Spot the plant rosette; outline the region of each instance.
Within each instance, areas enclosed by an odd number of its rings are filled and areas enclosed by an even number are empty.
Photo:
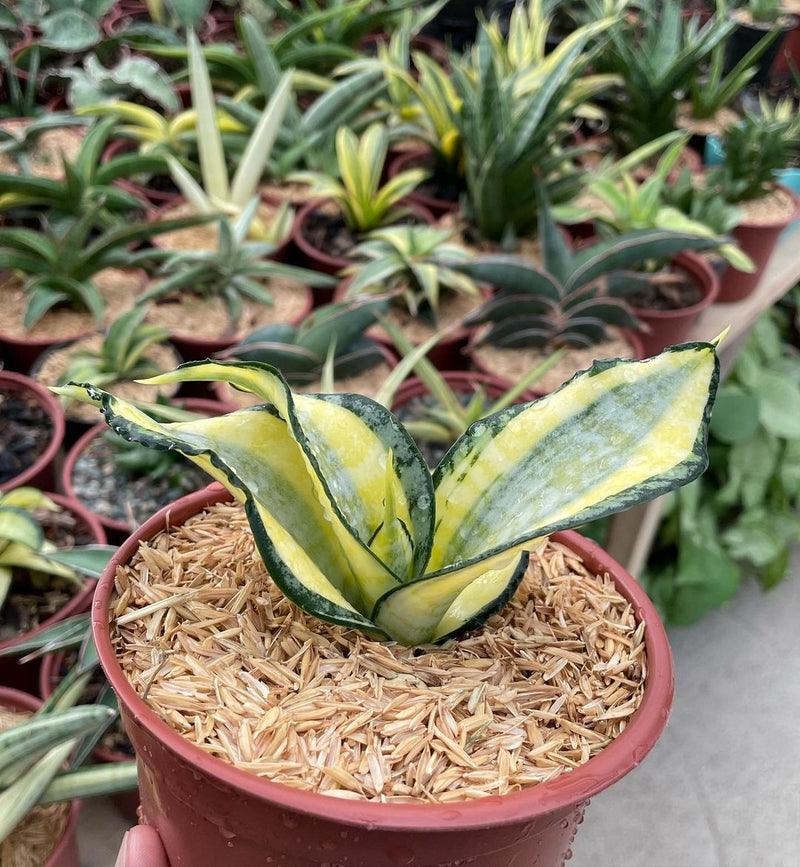
[[[308,267],[326,274],[336,275],[353,263],[348,257],[348,252],[359,240],[347,227],[341,211],[332,199],[315,198],[307,202],[297,213],[292,234],[292,240]],[[411,222],[433,224],[434,220],[430,212],[418,204],[410,204],[407,198],[403,202],[408,205]],[[315,289],[315,304],[327,303],[331,300],[332,291]]]
[[[48,489],[53,488],[54,478],[53,462],[63,442],[65,431],[64,414],[58,401],[49,391],[28,377],[14,372],[0,370],[0,416],[3,420],[3,431],[0,435],[0,493],[24,485]]]
[[[22,282],[10,271],[0,271],[0,291],[3,297],[3,305],[0,311],[0,343],[4,356],[16,370],[26,373],[30,372],[42,354],[61,343],[87,338],[97,330],[97,323],[91,312],[64,305],[51,308],[29,329],[25,328],[23,320],[29,301]],[[141,293],[147,283],[144,270],[108,268],[95,275],[92,280],[103,300],[103,324],[108,325],[123,312],[131,307],[131,300]]]
[[[81,148],[87,128],[76,122],[75,126],[60,126],[44,130],[37,137],[36,143],[29,154],[29,173],[34,176],[57,180],[64,179],[63,159],[73,164]],[[14,118],[0,120],[0,129],[12,133],[19,133],[33,122],[33,118]],[[22,174],[21,170],[15,159],[7,154],[0,152],[0,173],[9,174]]]
[[[61,488],[67,496],[80,502],[97,516],[112,544],[119,544],[149,517],[169,503],[191,492],[206,487],[210,480],[202,470],[179,458],[179,466],[188,470],[185,474],[176,469],[173,479],[168,473],[153,478],[153,468],[143,467],[141,471],[115,468],[114,446],[105,440],[104,435],[109,433],[106,424],[101,422],[88,430],[74,443],[65,456],[60,475]],[[235,404],[189,397],[183,401],[172,401],[177,408],[207,416],[220,415],[237,408]]]
[[[755,264],[755,270],[750,274],[730,266],[722,273],[718,302],[736,302],[744,299],[755,290],[768,264],[782,233],[791,222],[800,216],[800,196],[787,186],[776,184],[772,194],[762,199],[736,204],[744,213],[743,219],[731,234],[734,241]]]
[[[35,381],[44,386],[62,381],[75,352],[88,351],[94,352],[100,350],[103,344],[103,335],[98,333],[64,344],[57,345],[43,353],[37,361],[31,374]],[[183,360],[177,348],[166,341],[149,347],[144,356],[144,360],[151,362],[159,369],[167,371]],[[93,408],[82,403],[70,401],[62,405],[67,423],[83,426],[92,424],[97,420],[97,415]],[[129,400],[134,399],[154,400],[153,389],[140,386],[135,380],[121,377],[114,387],[120,394],[125,394]],[[177,387],[170,386],[157,390],[162,398],[171,398],[177,392]]]
[[[87,579],[82,589],[75,593],[57,610],[44,616],[36,625],[19,634],[0,640],[0,650],[13,654],[13,648],[22,642],[34,637],[43,630],[74,615],[88,610],[96,584],[95,579]],[[75,519],[77,527],[75,533],[76,544],[105,544],[107,540],[105,532],[97,517],[84,507],[81,503],[63,495],[48,493],[47,496]],[[37,659],[21,663],[12,655],[0,657],[0,684],[25,690],[34,693],[38,688],[41,660]],[[5,607],[8,609],[10,598]],[[0,619],[0,627],[4,623]]]
[[[584,765],[545,783],[505,795],[448,803],[380,803],[337,798],[262,779],[204,752],[173,729],[136,692],[119,663],[115,638],[115,575],[130,562],[142,541],[150,540],[167,526],[178,527],[210,505],[229,501],[230,495],[216,484],[163,510],[139,529],[121,548],[101,579],[92,612],[92,626],[101,663],[118,697],[127,732],[139,756],[143,822],[156,827],[173,863],[224,863],[228,867],[246,867],[266,859],[293,867],[319,867],[324,863],[346,863],[355,867],[395,867],[400,863],[421,867],[449,867],[466,862],[478,867],[505,867],[514,863],[547,867],[564,862],[587,801],[640,763],[667,722],[674,686],[672,660],[665,632],[650,601],[632,578],[593,543],[569,531],[555,537],[580,557],[591,573],[610,573],[617,591],[629,602],[638,622],[646,624],[647,683],[641,703],[621,734]]]
[[[46,867],[81,867],[77,841],[77,822],[81,803],[75,799],[68,804],[58,803],[43,807],[34,808],[6,841],[0,845],[0,855],[2,862],[32,864],[31,857],[39,856],[36,863]],[[0,686],[0,718],[4,711],[18,714],[33,715],[42,704],[40,700],[25,692]],[[24,851],[22,861],[17,861],[20,850]]]
[[[460,324],[466,315],[476,310],[491,294],[491,289],[483,287],[480,295],[472,296],[450,290],[441,291],[436,327],[421,317],[412,315],[401,299],[390,307],[386,315],[391,325],[396,326],[412,344],[419,345],[429,340],[438,330],[445,333],[427,353],[428,358],[439,370],[453,370],[464,369],[468,362],[465,351],[473,329]],[[374,325],[367,330],[366,335],[382,345],[391,352],[397,352],[393,341],[381,325]],[[334,294],[334,301],[344,301],[353,278],[346,278],[337,287]]]

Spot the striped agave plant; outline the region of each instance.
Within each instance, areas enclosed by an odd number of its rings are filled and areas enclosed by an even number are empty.
[[[265,403],[216,418],[161,424],[127,403],[89,384],[74,384],[54,390],[98,404],[116,433],[159,449],[177,449],[206,470],[243,501],[259,551],[276,583],[298,606],[323,619],[411,645],[442,641],[478,626],[512,596],[526,570],[529,549],[547,534],[625,509],[695,479],[705,468],[707,427],[718,378],[718,363],[713,342],[678,345],[647,361],[600,361],[543,399],[505,409],[469,426],[431,474],[406,430],[386,408],[367,398],[354,394],[294,395],[275,368],[252,362],[223,363],[195,362],[151,379],[151,383],[221,380],[259,396]]]

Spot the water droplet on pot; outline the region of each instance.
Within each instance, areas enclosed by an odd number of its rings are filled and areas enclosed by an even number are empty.
[[[462,816],[461,812],[457,810],[450,810],[442,813],[442,819],[449,821],[457,820]]]
[[[573,853],[571,849],[567,849],[567,850],[564,855],[564,860],[565,862],[573,858]]]
[[[331,852],[336,850],[336,844],[329,840],[325,840],[321,842],[321,848],[327,852]]]
[[[569,828],[570,827],[570,823],[568,819],[563,819],[560,823],[560,827],[565,830]]]
[[[227,847],[232,848],[234,845],[232,841],[228,841],[227,843]]]
[[[222,837],[226,839],[226,840],[230,840],[235,838],[236,834],[223,826],[220,826],[219,830]]]
[[[349,835],[347,831],[345,830],[341,830],[343,831],[340,831],[339,835],[341,839],[345,840],[347,839]]]
[[[632,757],[634,762],[638,764],[643,760],[647,753],[647,748],[643,746],[637,746],[633,751]]]
[[[282,815],[282,823],[286,828],[291,829],[296,828],[298,824],[297,820],[292,817],[287,815]]]

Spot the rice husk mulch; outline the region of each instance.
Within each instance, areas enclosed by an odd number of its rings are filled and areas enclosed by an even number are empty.
[[[68,821],[70,806],[69,801],[32,808],[12,832],[0,844],[0,867],[42,867],[63,835]],[[0,708],[0,732],[20,724],[33,714],[26,712],[19,712]]]
[[[442,645],[408,648],[317,620],[290,603],[272,582],[257,553],[242,507],[222,502],[143,544],[128,564],[118,568],[111,604],[111,632],[118,660],[136,691],[158,715],[190,742],[244,770],[285,785],[349,799],[392,802],[458,802],[507,793],[550,780],[586,762],[622,732],[641,701],[646,673],[645,624],[635,620],[632,606],[615,589],[609,576],[592,576],[569,548],[545,540],[532,554],[530,569],[512,602],[477,631]]]

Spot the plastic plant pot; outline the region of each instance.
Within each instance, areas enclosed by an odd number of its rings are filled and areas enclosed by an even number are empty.
[[[34,636],[44,629],[73,615],[81,613],[89,609],[96,584],[96,580],[87,580],[83,588],[70,599],[68,603],[33,629],[5,641],[0,641],[0,650],[8,652],[13,655],[0,656],[0,685],[24,690],[34,694],[38,689],[41,664],[41,658],[22,663],[13,654],[13,648],[22,641]],[[55,493],[46,494],[60,506],[76,515],[87,531],[93,544],[106,544],[107,537],[97,517],[84,507],[80,502]]]
[[[20,392],[32,395],[36,401],[46,412],[52,426],[50,439],[44,451],[34,462],[17,475],[0,484],[0,492],[8,491],[24,485],[48,489],[53,487],[54,479],[53,463],[65,437],[65,420],[63,411],[58,400],[52,393],[30,378],[21,374],[0,370],[0,391],[7,393]]]
[[[433,161],[432,151],[422,148],[399,152],[388,165],[388,174],[391,179],[407,169],[419,167],[428,167]],[[408,199],[413,202],[425,208],[437,219],[445,215],[459,210],[459,203],[458,198],[450,199],[436,197],[417,190],[409,194]]]
[[[125,728],[140,757],[141,821],[157,828],[173,866],[223,864],[227,867],[252,867],[255,863],[289,867],[399,867],[553,867],[564,863],[587,801],[637,766],[656,742],[668,718],[674,687],[671,653],[665,632],[652,604],[634,579],[595,544],[570,531],[553,536],[580,554],[590,569],[612,574],[620,593],[630,600],[636,617],[646,622],[647,684],[642,702],[622,734],[588,763],[551,781],[520,792],[457,804],[391,804],[343,800],[274,783],[239,770],[190,743],[158,717],[134,690],[117,662],[109,629],[110,607],[117,567],[128,562],[142,540],[149,540],[168,525],[174,527],[213,503],[231,500],[230,494],[217,484],[187,497],[158,513],[122,546],[100,580],[92,608],[92,628],[101,663],[119,699]]]
[[[80,867],[81,863],[79,856],[77,842],[77,823],[80,806],[80,801],[72,801],[68,820],[64,832],[42,867]],[[0,686],[0,707],[14,711],[26,711],[35,712],[43,703],[32,695],[18,690]]]
[[[723,272],[718,298],[718,302],[736,302],[744,299],[756,289],[782,233],[792,222],[800,217],[800,196],[788,187],[778,185],[790,195],[795,205],[793,213],[787,217],[767,223],[754,224],[743,221],[731,233],[734,240],[738,245],[755,263],[755,271],[751,273],[740,271],[730,266]]]
[[[788,168],[776,172],[775,175],[780,184],[788,188],[800,196],[800,168]],[[796,218],[783,230],[782,237],[792,233],[800,226],[800,218]],[[797,54],[800,55],[800,47]],[[798,31],[800,34],[800,27]]]
[[[720,277],[703,258],[691,252],[676,255],[671,264],[691,277],[702,293],[702,298],[696,303],[683,308],[672,310],[649,309],[632,307],[633,314],[650,329],[637,334],[646,357],[656,355],[668,346],[678,344],[686,338],[698,316],[717,299],[720,287]]]

